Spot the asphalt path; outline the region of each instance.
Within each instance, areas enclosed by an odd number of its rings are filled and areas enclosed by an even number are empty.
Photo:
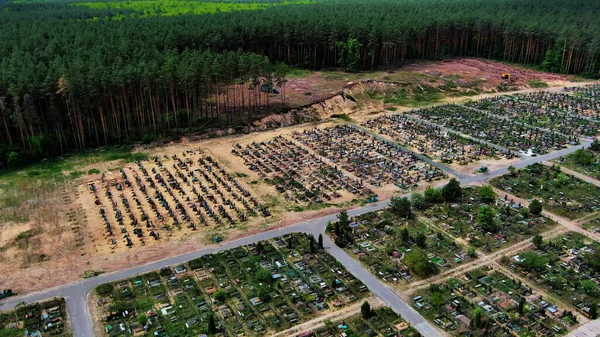
[[[74,337],[89,337],[94,336],[93,322],[88,310],[88,296],[93,288],[101,284],[129,278],[168,266],[180,264],[203,255],[210,254],[263,240],[271,239],[283,235],[296,232],[303,232],[317,236],[323,233],[328,222],[337,219],[335,214],[276,229],[270,230],[246,237],[216,245],[200,248],[187,253],[112,273],[103,274],[93,278],[84,279],[73,283],[20,296],[12,297],[0,302],[0,310],[11,310],[20,302],[33,303],[56,297],[65,297],[67,305]],[[393,310],[399,314],[423,335],[429,337],[438,337],[442,336],[434,326],[427,321],[416,311],[389,288],[382,283],[343,250],[337,246],[324,234],[325,249],[333,256],[351,273],[365,284],[372,292],[378,296]],[[456,176],[460,180],[462,185],[485,181],[508,172],[508,168],[503,168],[483,174],[472,176],[465,176],[446,166],[432,161],[424,156],[424,160]],[[578,149],[589,145],[590,141],[582,141],[583,144],[556,151],[542,156],[526,158],[512,165],[516,168],[520,168],[533,164],[551,160],[572,153]],[[351,216],[366,213],[384,208],[389,204],[389,199],[357,208],[347,211]],[[381,136],[368,132],[377,138],[395,144]]]

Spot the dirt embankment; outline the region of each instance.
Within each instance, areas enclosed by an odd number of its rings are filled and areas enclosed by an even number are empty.
[[[336,114],[348,114],[356,111],[359,107],[353,96],[368,91],[383,91],[399,87],[410,86],[410,83],[395,82],[374,80],[366,80],[354,83],[350,83],[341,90],[332,94],[328,97],[300,107],[290,108],[286,113],[274,113],[257,120],[241,128],[236,129],[232,128],[215,130],[202,135],[190,137],[190,140],[199,140],[203,139],[221,137],[238,133],[249,133],[259,131],[263,131],[305,123],[317,122],[328,118]],[[363,106],[361,110],[365,110]]]

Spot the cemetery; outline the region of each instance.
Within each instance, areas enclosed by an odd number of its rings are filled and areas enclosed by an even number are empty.
[[[429,108],[412,110],[411,115],[417,118],[423,119],[458,132],[498,145],[510,150],[517,151],[529,155],[539,155],[547,153],[553,150],[564,148],[568,145],[575,145],[579,143],[578,137],[544,130],[475,109],[468,107],[452,104],[447,104]]]
[[[81,191],[91,202],[84,205],[88,218],[98,219],[101,227],[102,239],[106,241],[112,251],[126,247],[142,246],[182,231],[194,232],[205,227],[229,226],[248,221],[252,217],[268,217],[270,212],[250,189],[240,182],[236,176],[225,170],[216,160],[200,151],[187,150],[170,156],[154,157],[146,161],[138,161],[134,164],[120,169],[116,172],[103,172],[99,181],[90,181],[83,186],[88,192]]]
[[[561,157],[555,160],[556,163],[575,171],[595,179],[600,180],[600,150],[592,150],[591,147],[587,149],[580,149],[564,157]]]
[[[513,153],[506,151],[502,151],[481,142],[466,138],[454,132],[444,130],[443,128],[413,119],[404,114],[389,114],[367,120],[360,125],[369,128],[382,135],[385,135],[401,145],[406,146],[428,156],[437,161],[447,164],[456,163],[460,165],[466,165],[472,162],[477,162],[483,159],[511,159],[515,157]]]
[[[569,114],[576,115],[592,121],[600,121],[598,113],[600,109],[600,104],[594,95],[594,91],[585,86],[580,88],[577,90],[582,90],[581,94],[558,93],[549,91],[541,91],[529,93],[521,93],[516,95],[517,99],[531,102],[550,109],[565,112]],[[589,96],[585,96],[587,92]]]
[[[299,233],[271,239],[214,254],[206,255],[181,265],[169,267],[126,280],[100,285],[95,291],[95,306],[101,320],[96,322],[108,336],[131,336],[143,333],[158,336],[198,336],[204,334],[219,336],[263,336],[277,331],[281,331],[329,312],[338,310],[349,304],[357,303],[369,295],[368,289],[350,274],[332,257],[322,249],[322,245],[314,237]]]
[[[599,118],[598,114],[600,110],[600,84],[589,84],[591,85],[569,87],[565,87],[564,91],[573,96],[587,99],[590,103],[591,109],[596,111],[589,117]]]
[[[537,241],[534,249],[521,252],[517,255],[508,256],[502,259],[503,264],[544,289],[553,296],[561,298],[564,302],[573,306],[578,312],[591,319],[595,319],[598,315],[590,311],[599,303],[600,289],[599,285],[600,279],[600,243],[594,241],[579,233],[569,232],[551,241]]]
[[[592,184],[565,173],[561,172],[560,167],[555,165],[551,167],[541,164],[534,164],[520,170],[511,172],[491,180],[491,184],[496,187],[506,191],[518,197],[527,199],[531,201],[534,197],[542,202],[544,208],[558,215],[571,219],[577,219],[594,213],[600,211],[600,188]]]
[[[437,204],[423,211],[423,216],[436,226],[454,237],[463,239],[470,245],[485,252],[491,252],[505,248],[548,230],[557,225],[554,221],[543,216],[534,214],[522,205],[509,198],[498,196],[488,186],[480,187],[472,187],[466,186],[464,190],[463,197],[455,203],[449,203]]]
[[[253,142],[243,147],[237,143],[232,150],[232,154],[243,159],[246,166],[275,187],[278,192],[283,194],[286,200],[299,204],[310,204],[333,203],[337,200],[342,200],[358,198],[364,199],[373,198],[374,194],[368,187],[359,180],[346,174],[340,169],[293,141],[283,136],[278,136],[270,140],[262,142]]]
[[[344,249],[352,256],[359,261],[373,274],[382,280],[389,283],[408,282],[412,280],[426,277],[445,269],[449,269],[471,258],[467,253],[466,248],[457,243],[440,230],[427,225],[417,216],[406,219],[395,215],[388,209],[360,215],[349,219],[348,231],[344,232],[342,228],[345,219],[328,226],[329,234],[339,245],[341,235],[345,238]]]
[[[68,337],[72,336],[70,328],[65,300],[61,297],[45,301],[31,304],[21,304],[11,311],[0,312],[0,336],[23,336],[40,337],[44,336],[61,337]]]
[[[413,294],[411,301],[414,307],[422,315],[430,321],[453,336],[492,336],[496,337],[513,336],[557,336],[564,335],[575,324],[572,312],[556,304],[545,296],[537,293],[517,279],[512,278],[488,267],[467,272],[458,278],[452,278],[441,284],[434,284]]]
[[[401,337],[415,337],[420,336],[418,332],[388,307],[380,307],[375,309],[371,309],[365,318],[362,313],[350,317],[341,321],[325,321],[325,326],[321,328],[298,335],[300,337],[325,337],[354,336],[361,337],[365,336],[378,337],[396,336]]]
[[[582,228],[588,231],[596,233],[600,233],[600,217],[597,217],[597,218],[586,221],[582,224]]]
[[[329,224],[327,228],[328,233],[339,247],[343,248],[379,278],[389,283],[408,282],[415,278],[421,279],[455,267],[477,257],[476,248],[484,252],[492,252],[516,244],[548,230],[557,225],[553,220],[531,212],[526,208],[510,199],[498,197],[490,186],[456,188],[458,192],[449,192],[456,181],[452,181],[441,189],[427,188],[423,194],[414,193],[410,200],[402,198],[392,198],[390,206],[384,210],[367,213],[349,218],[346,212],[340,212],[337,221]]]
[[[344,170],[351,173],[360,179],[361,185],[366,184],[375,187],[394,185],[402,189],[406,189],[444,178],[444,173],[439,169],[417,159],[413,153],[401,149],[389,143],[384,142],[362,131],[348,125],[337,125],[331,127],[311,129],[293,133],[293,138],[316,153],[339,166]]]
[[[581,111],[588,111],[588,107],[572,102],[573,97],[562,94],[545,92],[541,92],[526,94],[519,94],[512,96],[498,96],[468,103],[467,106],[479,109],[491,114],[503,117],[507,117],[518,123],[546,129],[569,136],[570,143],[574,141],[570,136],[581,137],[592,137],[600,133],[600,120],[593,120],[584,115]],[[586,99],[580,99],[585,103]]]

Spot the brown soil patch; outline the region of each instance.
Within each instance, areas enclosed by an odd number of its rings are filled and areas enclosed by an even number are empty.
[[[501,78],[502,73],[510,73],[514,89],[525,88],[529,88],[528,82],[534,80],[538,80],[546,82],[551,86],[555,86],[564,85],[574,78],[573,76],[540,72],[495,61],[481,59],[466,58],[462,59],[456,59],[438,62],[428,62],[412,64],[402,68],[403,70],[416,72],[426,74],[459,75],[462,79],[469,82],[476,81],[481,81],[484,89],[491,90],[503,84],[510,82]]]

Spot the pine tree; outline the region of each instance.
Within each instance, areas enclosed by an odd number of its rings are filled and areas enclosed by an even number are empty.
[[[596,319],[598,318],[597,307],[598,306],[597,303],[592,303],[590,307],[589,314],[590,319]]]
[[[210,334],[214,334],[217,332],[215,320],[213,312],[208,315],[208,333]]]
[[[530,203],[529,208],[529,212],[533,215],[539,216],[542,212],[543,208],[542,204],[539,200],[535,199]]]
[[[369,303],[370,302],[365,301],[361,306],[361,315],[363,319],[369,319],[372,315],[371,307]]]
[[[322,250],[324,249],[323,238],[322,234],[319,234],[318,239],[318,249]]]
[[[450,202],[459,200],[462,195],[462,188],[460,187],[460,183],[454,178],[452,178],[442,189],[442,193],[444,200]]]

